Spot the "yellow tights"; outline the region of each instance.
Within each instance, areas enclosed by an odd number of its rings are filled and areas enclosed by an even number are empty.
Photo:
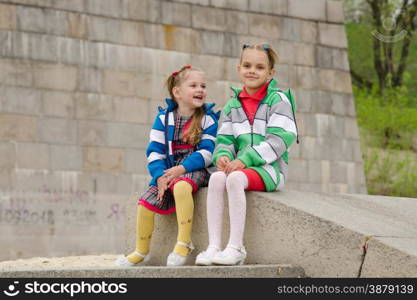
[[[193,217],[194,203],[192,195],[192,188],[191,184],[185,181],[178,181],[174,186],[173,193],[175,201],[178,226],[178,233],[177,240],[187,244],[191,243],[191,236]],[[137,232],[136,243],[136,251],[144,255],[148,253],[149,251],[152,234],[154,227],[154,217],[156,213],[139,204],[137,212],[137,219],[136,228]],[[189,252],[189,248],[182,245],[176,244],[173,252],[185,257]],[[132,253],[126,257],[132,263],[136,264],[141,262],[144,259]]]
[[[192,188],[191,184],[185,181],[178,181],[174,186],[173,192],[175,201],[177,218],[178,228],[178,233],[177,240],[187,244],[191,243],[191,235],[193,218],[194,204],[192,193]],[[178,244],[176,244],[173,252],[182,256],[187,256],[190,250],[188,247]]]
[[[155,212],[148,209],[141,205],[139,205],[137,211],[137,219],[136,228],[137,232],[136,243],[136,251],[144,255],[148,253],[150,245],[152,234],[154,227],[154,220]],[[127,258],[130,262],[136,264],[142,262],[143,258],[136,255],[133,253],[129,255],[128,254]]]

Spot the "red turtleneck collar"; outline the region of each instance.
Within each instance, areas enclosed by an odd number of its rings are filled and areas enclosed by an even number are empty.
[[[260,101],[266,96],[267,92],[267,88],[269,84],[269,81],[268,81],[257,91],[254,93],[250,95],[247,92],[245,86],[242,91],[239,95],[240,98],[252,98],[250,99]]]
[[[269,84],[269,81],[263,85],[259,90],[254,93],[250,95],[247,92],[245,88],[244,87],[241,93],[240,91],[239,97],[240,101],[245,112],[249,120],[250,124],[253,124],[254,119],[258,106],[259,102],[263,99],[264,99],[267,93],[267,89]]]

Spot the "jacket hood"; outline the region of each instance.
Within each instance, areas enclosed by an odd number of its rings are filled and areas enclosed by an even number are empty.
[[[213,110],[213,108],[215,105],[215,103],[205,103],[204,106],[205,113],[213,116],[218,120],[219,120],[221,111],[219,111],[215,113]],[[178,105],[174,100],[170,98],[166,98],[165,100],[167,104],[166,111],[169,112],[173,111],[174,110],[178,107]],[[159,107],[158,106],[159,111],[165,110],[165,108]]]

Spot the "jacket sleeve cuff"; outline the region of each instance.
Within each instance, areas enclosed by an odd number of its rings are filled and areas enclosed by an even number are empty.
[[[191,163],[191,165],[186,162],[184,162],[179,165],[182,165],[184,167],[185,171],[185,173],[188,173],[194,171],[192,165]]]
[[[153,177],[154,177],[155,181],[156,183],[159,178],[160,177],[165,174],[164,173],[163,171],[157,171],[159,172],[155,173]]]
[[[245,152],[237,157],[244,165],[245,163],[246,168],[248,168],[252,166],[255,166],[255,163],[252,156],[254,154],[250,153],[255,150],[252,149],[250,150]]]

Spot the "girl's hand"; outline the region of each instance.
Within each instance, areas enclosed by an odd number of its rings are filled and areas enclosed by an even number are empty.
[[[185,174],[186,171],[183,165],[180,165],[176,166],[164,171],[165,174],[162,176],[168,179],[168,183],[172,181],[175,178],[184,174]]]
[[[226,156],[222,156],[217,160],[216,165],[217,169],[220,170],[224,170],[224,169],[226,166],[230,161],[230,159]]]
[[[160,176],[157,181],[158,191],[157,199],[158,201],[162,200],[162,198],[165,192],[168,188],[169,182],[167,178],[163,176]]]
[[[239,169],[244,169],[246,167],[243,162],[238,159],[236,159],[228,163],[224,169],[224,171],[226,174],[230,174],[230,173]]]

